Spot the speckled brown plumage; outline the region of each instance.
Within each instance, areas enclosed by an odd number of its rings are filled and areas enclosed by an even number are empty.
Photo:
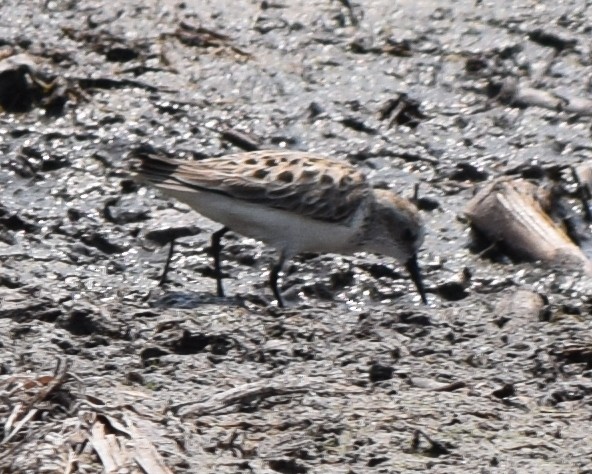
[[[186,161],[158,157],[150,153],[141,153],[135,169],[138,175],[166,193],[186,203],[203,215],[224,225],[212,238],[218,294],[223,295],[220,267],[220,238],[228,229],[265,242],[279,250],[281,257],[270,273],[270,283],[279,305],[284,305],[277,284],[279,272],[288,258],[302,252],[326,252],[346,254],[363,251],[387,255],[404,261],[424,301],[426,297],[417,263],[416,254],[424,238],[424,226],[414,205],[390,191],[373,189],[364,175],[348,164],[302,152],[274,151],[257,151],[194,161]]]
[[[279,151],[258,151],[196,161],[187,161],[143,156],[138,172],[158,186],[163,188],[181,185],[190,188],[214,192],[255,204],[262,204],[312,218],[330,222],[337,222],[349,219],[372,190],[363,174],[347,164],[304,153]]]

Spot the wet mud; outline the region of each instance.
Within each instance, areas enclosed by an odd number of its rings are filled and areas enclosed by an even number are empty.
[[[592,283],[583,270],[563,262],[548,264],[516,260],[504,243],[485,241],[472,230],[464,210],[473,196],[493,179],[524,178],[552,195],[552,217],[591,259],[589,198],[575,170],[591,166],[591,7],[582,2],[514,2],[511,8],[497,2],[459,1],[449,8],[431,1],[227,1],[31,2],[0,2],[0,432],[0,472],[140,472],[211,473],[592,472],[590,421],[592,402]],[[402,266],[376,255],[302,255],[292,261],[281,282],[287,308],[277,309],[266,281],[274,250],[230,232],[225,239],[222,268],[227,297],[217,298],[209,246],[211,234],[220,227],[131,179],[126,158],[132,149],[148,145],[170,156],[192,159],[256,149],[305,150],[347,161],[366,173],[375,185],[417,200],[429,232],[420,254],[430,304],[422,305]],[[179,236],[166,285],[158,285],[171,236]]]

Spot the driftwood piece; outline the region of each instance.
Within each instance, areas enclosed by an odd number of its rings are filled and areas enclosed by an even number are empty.
[[[130,459],[126,450],[119,442],[117,438],[114,434],[107,434],[105,425],[100,421],[96,421],[91,428],[90,433],[90,441],[93,448],[100,459],[105,473],[118,472],[119,469],[130,466]]]
[[[536,106],[552,110],[562,110],[565,105],[565,101],[561,98],[548,91],[527,87],[519,87],[516,91],[513,97],[512,102],[513,105],[526,107],[527,106]]]
[[[119,472],[123,469],[131,469],[134,465],[132,458],[145,474],[171,474],[172,472],[166,465],[162,457],[153,444],[144,433],[137,429],[129,416],[125,415],[125,428],[116,418],[103,415],[104,418],[96,418],[96,414],[92,414],[95,420],[90,428],[89,437],[90,443],[103,464],[104,473]],[[115,433],[108,433],[115,429]]]
[[[491,81],[489,85],[489,92],[491,97],[504,104],[519,107],[525,107],[534,106],[557,111],[563,111],[581,116],[588,116],[592,115],[592,100],[582,97],[571,97],[552,91],[548,91],[522,85],[514,78],[508,78],[502,81]]]
[[[564,102],[563,110],[567,112],[573,113],[582,116],[588,116],[592,115],[592,100],[586,98],[578,97],[569,97],[560,95]]]
[[[490,97],[501,103],[517,107],[524,107],[535,106],[558,111],[562,110],[565,104],[565,100],[550,92],[521,85],[516,78],[507,78],[502,81],[491,81],[488,87]]]
[[[147,436],[134,425],[130,417],[126,416],[126,424],[134,442],[134,459],[146,474],[172,474],[172,472],[166,465],[162,457],[154,445]]]
[[[408,380],[412,386],[436,392],[451,392],[467,387],[466,383],[462,381],[457,381],[449,383],[444,383],[433,379],[422,377],[412,377]]]
[[[501,243],[514,256],[520,259],[531,261],[540,260],[554,264],[575,265],[583,268],[586,273],[592,274],[592,264],[578,247],[573,243],[562,229],[549,218],[535,198],[537,188],[532,184],[523,180],[511,180],[505,178],[495,181],[480,191],[467,205],[465,213],[473,226],[493,242]]]

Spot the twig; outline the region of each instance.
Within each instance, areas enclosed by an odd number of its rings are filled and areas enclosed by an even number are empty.
[[[273,384],[268,380],[261,381],[242,385],[217,394],[201,402],[183,402],[170,407],[173,413],[183,415],[193,414],[199,416],[209,414],[220,410],[232,405],[242,403],[248,400],[257,398],[261,399],[273,397],[273,396],[288,395],[310,391],[310,383],[306,382],[297,386],[289,386],[285,382]],[[190,406],[181,413],[179,409]]]

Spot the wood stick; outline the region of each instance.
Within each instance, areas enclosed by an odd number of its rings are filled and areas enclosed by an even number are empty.
[[[502,178],[485,187],[468,203],[465,213],[473,226],[479,230],[489,239],[494,242],[501,242],[514,256],[524,260],[533,261],[539,260],[555,264],[575,264],[587,273],[592,275],[592,263],[557,224],[545,213],[535,198],[537,188],[527,181]]]

